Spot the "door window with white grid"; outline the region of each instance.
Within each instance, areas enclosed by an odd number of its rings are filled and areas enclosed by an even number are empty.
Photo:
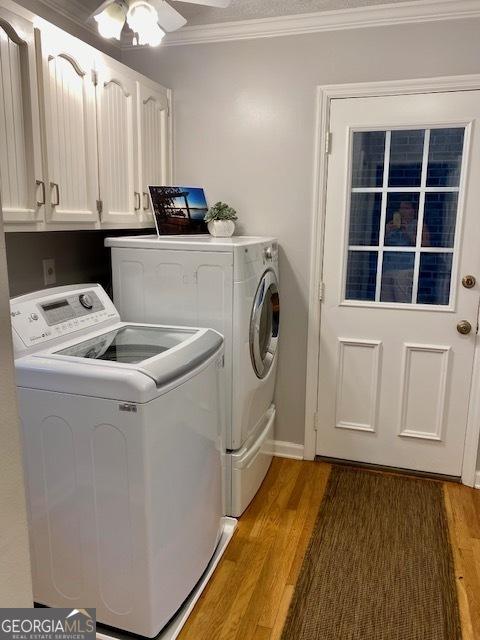
[[[451,279],[458,222],[458,212],[465,131],[465,126],[447,128],[401,129],[366,131],[357,131],[352,134],[350,200],[348,234],[348,249],[344,293],[344,300],[396,304],[449,305],[451,298]]]

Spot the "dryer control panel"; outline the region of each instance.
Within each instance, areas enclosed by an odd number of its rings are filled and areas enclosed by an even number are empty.
[[[16,355],[38,345],[44,345],[49,341],[107,321],[119,321],[118,312],[104,290],[100,285],[81,288],[61,287],[11,299],[11,317]]]

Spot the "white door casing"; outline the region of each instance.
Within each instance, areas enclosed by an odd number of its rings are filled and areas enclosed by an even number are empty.
[[[170,117],[169,98],[168,91],[162,92],[158,88],[151,87],[145,82],[137,82],[138,94],[138,102],[139,182],[142,194],[142,213],[146,220],[152,220],[150,201],[148,191],[148,185],[170,185],[171,181],[170,125],[169,121]]]
[[[100,179],[100,198],[102,202],[102,213],[101,218],[103,223],[129,223],[133,226],[137,226],[142,209],[142,202],[138,179],[138,139],[137,116],[137,82],[122,70],[112,65],[102,64],[98,73],[97,96],[97,115]]]
[[[474,209],[479,193],[474,180],[467,180],[467,171],[475,175],[480,168],[479,142],[475,135],[475,121],[480,117],[479,92],[462,92],[364,98],[331,101],[332,150],[328,160],[328,185],[326,206],[324,268],[325,293],[323,303],[318,385],[318,420],[317,453],[334,457],[461,476],[474,353],[478,305],[478,287],[469,290],[461,286],[461,277],[469,272],[479,278],[479,265],[475,249],[479,241]],[[411,260],[413,286],[407,287],[410,302],[395,301],[399,285],[398,281],[387,283],[380,266],[368,295],[375,293],[371,301],[347,300],[345,288],[347,247],[340,248],[349,232],[347,227],[350,196],[349,153],[355,131],[385,131],[385,146],[388,156],[393,134],[395,146],[404,134],[387,133],[396,129],[414,131],[425,130],[422,140],[422,185],[390,188],[388,184],[388,168],[377,187],[354,188],[369,207],[376,198],[379,230],[389,227],[378,240],[369,258],[385,259],[385,270],[392,258],[403,252],[401,260]],[[457,187],[428,187],[427,182],[429,136],[443,135],[442,128],[465,129],[462,177]],[[423,213],[435,236],[430,211],[432,200],[446,198],[459,198],[457,225],[452,246],[429,246],[421,230]],[[408,200],[414,191],[418,222],[414,240],[417,247],[392,245],[389,233],[398,231],[388,202],[396,197]],[[425,292],[422,264],[437,260],[440,253],[445,264],[453,254],[451,297],[447,300],[444,286],[441,304],[435,305]],[[456,323],[465,319],[473,325],[473,332],[465,337],[456,332]],[[363,244],[352,251],[364,259],[371,246]]]
[[[34,32],[33,25],[29,22],[0,7],[0,138],[2,142],[0,146],[0,181],[3,197],[3,213],[5,222],[23,223],[34,222],[42,216],[45,200],[45,195],[41,161],[40,130],[38,111]]]
[[[41,51],[45,123],[47,191],[47,222],[94,222],[98,220],[97,204],[98,192],[98,170],[95,107],[95,77],[93,73],[93,58],[88,47],[83,48],[76,39],[66,36],[60,39],[42,31],[42,39],[38,31],[37,48]]]

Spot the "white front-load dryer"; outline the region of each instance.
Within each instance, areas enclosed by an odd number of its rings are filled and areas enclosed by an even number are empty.
[[[143,236],[107,238],[106,245],[112,249],[113,300],[123,317],[135,322],[160,322],[213,328],[224,336],[225,344],[224,386],[225,390],[225,436],[227,451],[225,462],[225,494],[227,515],[240,516],[258,490],[271,463],[275,410],[273,402],[278,353],[279,325],[278,245],[275,238],[248,237],[217,238],[201,236]]]
[[[260,254],[248,264],[248,268],[235,275],[240,279],[234,283],[234,300],[233,357],[232,386],[234,393],[232,404],[232,451],[228,458],[230,470],[226,477],[232,482],[229,488],[231,512],[240,515],[255,495],[271,463],[275,408],[273,401],[276,375],[279,329],[278,260],[265,264]]]
[[[233,320],[233,383],[234,395],[232,403],[232,449],[237,449],[256,433],[266,411],[271,405],[274,393],[277,363],[277,351],[279,331],[279,305],[278,278],[275,264],[266,266],[261,259],[252,262],[246,279],[235,282],[234,289],[234,306],[235,312]]]

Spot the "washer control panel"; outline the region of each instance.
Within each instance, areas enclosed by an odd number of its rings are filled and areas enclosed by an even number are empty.
[[[118,313],[103,288],[99,287],[66,291],[61,295],[57,294],[45,295],[46,292],[39,292],[38,297],[32,294],[11,300],[11,317],[13,330],[27,349],[36,345],[43,344],[58,337],[67,336],[71,333],[110,320],[119,320]]]
[[[71,295],[53,301],[49,301],[44,303],[40,302],[38,306],[43,314],[48,325],[53,326],[66,321],[76,319],[97,312],[104,310],[104,306],[94,291],[90,291],[83,293]]]

